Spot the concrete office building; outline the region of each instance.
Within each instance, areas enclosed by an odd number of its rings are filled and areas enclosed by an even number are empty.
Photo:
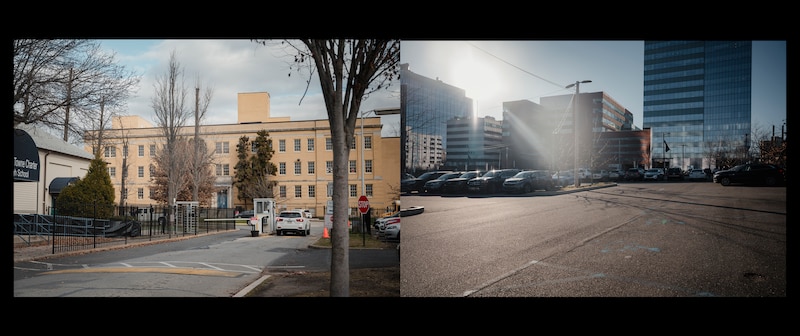
[[[471,117],[473,113],[472,99],[465,96],[465,90],[445,83],[437,79],[431,79],[417,74],[409,70],[409,64],[401,64],[401,129],[405,130],[401,136],[401,141],[405,146],[402,152],[403,172],[407,172],[418,176],[422,171],[429,170],[431,166],[436,167],[446,164],[448,159],[444,154],[440,160],[435,151],[428,150],[427,155],[419,155],[422,149],[430,144],[419,143],[419,139],[441,139],[442,148],[447,148],[447,121],[453,118],[464,118]],[[431,156],[436,161],[430,164]]]
[[[253,205],[239,199],[234,179],[237,154],[236,148],[240,137],[247,136],[252,141],[260,130],[268,131],[275,152],[271,161],[278,169],[277,175],[267,177],[277,182],[274,196],[278,209],[309,208],[316,217],[321,217],[332,194],[332,179],[333,155],[329,123],[328,119],[291,121],[289,117],[270,117],[269,93],[264,92],[238,93],[238,121],[232,124],[200,125],[199,135],[206,143],[213,156],[214,191],[213,198],[207,201],[209,207],[252,209]],[[350,188],[349,206],[353,215],[358,214],[357,199],[363,194],[369,198],[371,208],[384,210],[400,197],[400,143],[398,137],[383,137],[380,117],[357,118],[355,140],[350,151],[348,184]],[[157,205],[152,199],[151,174],[154,168],[153,158],[163,144],[163,137],[159,128],[138,116],[126,116],[113,119],[112,129],[104,131],[105,142],[101,153],[107,162],[118,203],[120,195],[123,157],[127,155],[128,175],[126,182],[126,205]],[[194,125],[181,127],[181,135],[194,137]],[[87,145],[86,150],[92,152],[92,148]],[[127,140],[127,149],[122,143]]]
[[[528,169],[566,170],[573,169],[575,164],[575,154],[574,149],[575,139],[573,114],[578,116],[579,148],[578,165],[585,168],[616,169],[644,165],[649,159],[649,149],[643,144],[649,144],[649,137],[644,140],[643,135],[649,135],[649,131],[632,130],[633,114],[605,92],[581,92],[578,96],[577,110],[573,112],[575,94],[542,97],[539,104],[526,100],[503,102],[503,143],[508,146],[509,167]]]
[[[654,166],[676,166],[685,169],[689,166],[708,168],[716,168],[713,156],[715,151],[743,152],[736,149],[749,148],[751,128],[751,87],[752,41],[644,41],[644,87],[643,128],[652,130],[652,158]],[[671,150],[666,152],[667,145]]]
[[[447,168],[454,170],[480,170],[484,171],[500,167],[499,157],[504,151],[505,147],[502,141],[502,123],[492,117],[488,116],[480,118],[454,118],[447,121]]]

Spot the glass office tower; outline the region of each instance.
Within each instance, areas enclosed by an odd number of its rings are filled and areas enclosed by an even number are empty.
[[[467,118],[472,116],[472,99],[465,96],[465,90],[445,83],[437,79],[426,78],[409,70],[409,64],[401,64],[401,128],[405,130],[401,133],[401,139],[404,149],[401,153],[402,170],[417,176],[423,171],[436,169],[447,164],[447,158],[444,151],[447,146],[447,121],[454,118]]]
[[[751,86],[752,46],[751,41],[644,41],[644,73],[643,128],[650,128],[652,136],[651,162],[654,167],[679,167],[686,170],[689,166],[700,168],[716,168],[715,157],[722,154],[727,155],[744,154],[749,147],[749,136],[751,132]]]

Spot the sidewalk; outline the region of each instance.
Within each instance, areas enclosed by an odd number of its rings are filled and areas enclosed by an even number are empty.
[[[13,249],[14,263],[35,260],[41,260],[56,257],[85,254],[103,251],[135,247],[176,241],[195,238],[203,236],[225,232],[227,231],[216,231],[207,233],[199,233],[195,235],[175,236],[168,238],[149,240],[143,240],[94,248],[89,248],[77,250],[59,252],[53,253],[53,247],[50,241],[44,237],[36,236],[25,236],[24,239],[18,235],[14,235],[14,247]],[[30,241],[30,246],[26,241]]]

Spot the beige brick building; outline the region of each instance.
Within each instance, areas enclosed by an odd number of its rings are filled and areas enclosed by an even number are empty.
[[[253,205],[238,199],[236,188],[233,184],[237,159],[236,147],[241,136],[248,136],[252,142],[259,130],[266,130],[273,142],[274,154],[272,160],[279,170],[276,176],[269,176],[277,182],[274,198],[279,209],[309,208],[317,218],[324,214],[327,201],[331,199],[333,152],[330,147],[331,135],[328,119],[318,120],[291,121],[289,117],[271,118],[269,107],[269,94],[265,92],[238,93],[238,118],[236,124],[201,125],[198,135],[204,139],[213,155],[213,167],[215,191],[209,203],[211,207],[252,209]],[[348,182],[350,189],[350,206],[352,215],[358,214],[357,199],[364,193],[369,198],[371,207],[382,212],[400,197],[400,137],[385,137],[381,135],[382,126],[380,117],[358,118],[356,125],[355,144],[351,148]],[[158,205],[150,198],[151,184],[150,172],[156,150],[160,149],[163,139],[160,130],[140,116],[125,116],[113,119],[112,129],[104,132],[103,156],[107,162],[118,203],[120,195],[123,159],[127,154],[128,176],[126,183],[126,205]],[[194,136],[194,126],[187,126],[182,129],[182,135]],[[127,140],[127,150],[123,144],[123,139]],[[87,145],[86,150],[92,153],[92,148]],[[365,134],[361,134],[361,120]],[[362,159],[360,147],[364,146]]]

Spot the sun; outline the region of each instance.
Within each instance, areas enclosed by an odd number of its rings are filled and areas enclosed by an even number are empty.
[[[498,93],[502,92],[504,86],[500,75],[497,70],[486,61],[482,61],[477,59],[471,55],[468,55],[462,59],[458,60],[453,63],[454,86],[464,89],[467,97],[471,98],[477,102],[489,102],[497,99]]]

